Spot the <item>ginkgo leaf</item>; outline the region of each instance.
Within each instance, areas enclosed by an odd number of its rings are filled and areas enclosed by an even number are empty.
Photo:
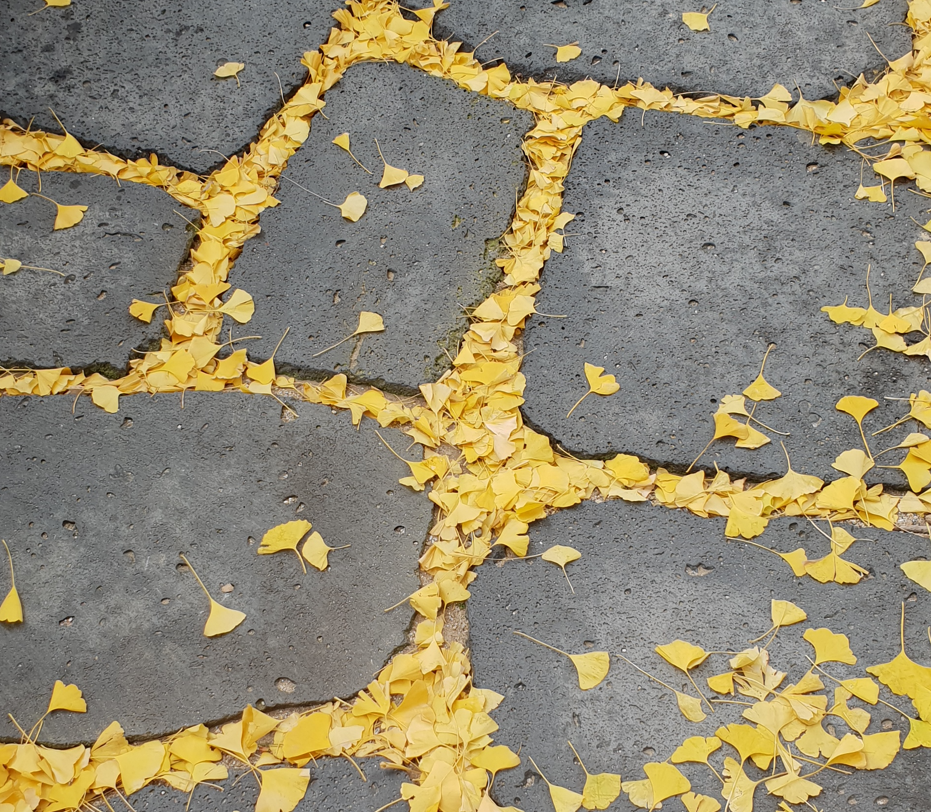
[[[696,723],[700,722],[707,718],[701,707],[701,699],[696,698],[675,690],[677,705],[680,711],[685,718],[690,721]]]
[[[61,205],[56,203],[57,213],[52,230],[62,230],[72,227],[81,222],[88,207],[81,205]]]
[[[0,270],[2,270],[2,274],[5,276],[13,274],[19,271],[23,267],[23,263],[16,259],[8,258],[6,259],[0,260]]]
[[[78,713],[85,713],[87,710],[86,702],[83,698],[82,692],[75,684],[66,684],[57,679],[54,685],[46,714],[59,710]]]
[[[807,613],[801,608],[789,601],[779,600],[772,599],[771,602],[771,617],[774,628],[781,628],[799,623],[807,619]]]
[[[91,398],[93,403],[108,413],[117,413],[119,405],[120,391],[117,386],[109,385],[102,385],[94,387],[91,391]]]
[[[849,641],[846,635],[834,633],[825,628],[818,629],[808,629],[802,637],[815,648],[815,664],[819,665],[825,662],[838,662],[853,665],[857,663],[857,658],[851,651]]]
[[[11,177],[0,190],[0,202],[10,204],[18,201],[28,196],[28,193],[18,186]]]
[[[669,760],[676,764],[683,763],[702,763],[707,764],[709,756],[721,748],[723,742],[715,736],[709,737],[694,736],[687,739],[674,751]]]
[[[418,174],[410,174],[404,181],[405,185],[412,191],[421,186],[426,178],[422,175]]]
[[[743,391],[743,395],[756,402],[773,400],[781,396],[781,392],[766,381],[764,377],[765,364],[771,351],[775,345],[770,344],[765,352],[761,366],[760,372],[755,380]]]
[[[850,449],[841,453],[832,464],[832,467],[855,478],[862,479],[865,474],[874,467],[874,462],[862,449]]]
[[[577,43],[578,42],[556,47],[556,51],[555,58],[558,63],[564,63],[575,59],[580,56],[582,52]]]
[[[286,768],[277,768],[259,772],[261,790],[255,806],[255,812],[291,812],[300,802],[304,797],[310,782],[310,771],[306,769]]]
[[[253,316],[255,309],[253,297],[245,291],[241,289],[235,289],[229,298],[219,309],[219,311],[231,317],[240,324],[247,323]]]
[[[907,577],[927,590],[931,592],[931,561],[923,560],[915,560],[900,564],[901,568]]]
[[[570,417],[574,410],[584,401],[586,397],[592,393],[607,396],[614,394],[620,389],[620,385],[616,381],[615,375],[603,375],[605,368],[586,363],[584,365],[584,373],[589,386],[589,391],[582,396],[570,410],[566,417]]]
[[[352,152],[350,146],[350,140],[349,133],[345,132],[335,137],[331,143],[339,147],[348,153],[355,163],[371,175],[371,170],[364,166]]]
[[[770,794],[783,798],[790,804],[798,804],[805,803],[810,798],[818,796],[822,790],[821,786],[802,777],[797,773],[790,772],[785,775],[772,778],[765,782],[766,788]]]
[[[331,547],[326,544],[319,532],[314,531],[308,538],[301,549],[301,554],[305,560],[317,569],[321,571],[325,570],[328,565],[328,553],[334,550],[344,549],[350,546],[349,544],[339,547]]]
[[[245,64],[240,62],[234,62],[228,61],[217,68],[213,75],[218,78],[236,78],[237,86],[241,86],[238,74],[244,69]]]
[[[582,804],[583,799],[582,795],[566,788],[551,783],[537,766],[531,757],[530,761],[534,768],[547,784],[550,796],[556,812],[576,812]]]
[[[582,795],[582,806],[588,810],[605,810],[617,799],[621,791],[621,775],[608,773],[590,774],[580,756],[570,741],[568,743],[586,776],[586,780]]]
[[[5,540],[0,539],[7,553],[10,570],[11,588],[0,605],[0,622],[11,624],[19,623],[23,622],[23,613],[22,604],[16,586],[11,552]]]
[[[687,792],[681,796],[681,800],[687,811],[688,812],[719,812],[721,805],[717,800],[708,796],[691,792]]]
[[[223,635],[235,629],[245,620],[246,616],[243,612],[226,607],[214,600],[204,584],[186,557],[182,553],[181,558],[188,567],[207,597],[210,605],[210,609],[203,633],[207,637],[214,637]]]
[[[264,533],[256,553],[266,555],[289,550],[296,554],[301,562],[302,568],[306,572],[302,557],[297,550],[297,546],[300,541],[311,529],[311,523],[303,519],[291,521],[277,526]]]
[[[518,631],[514,631],[513,633],[567,657],[571,660],[577,671],[579,684],[582,690],[588,690],[595,687],[603,681],[610,668],[610,655],[606,652],[601,651],[589,652],[582,654],[570,654]]]
[[[905,650],[904,633],[904,614],[905,608],[903,602],[901,611],[900,630],[900,652],[894,659],[887,663],[880,664],[866,668],[867,672],[875,676],[895,694],[902,696],[909,696],[913,701],[920,700],[922,696],[922,691],[931,685],[931,668],[919,665],[908,657]]]
[[[862,426],[862,421],[866,415],[878,406],[878,402],[874,399],[861,396],[845,396],[838,401],[835,407],[837,410],[848,414],[854,418],[857,423],[864,444],[864,448],[868,451],[868,445],[866,441]]]
[[[150,323],[155,312],[163,304],[146,302],[141,300],[133,299],[129,308],[130,314],[136,318],[146,323]]]
[[[375,139],[376,146],[384,166],[383,175],[379,183],[379,188],[385,188],[405,182],[409,175],[407,170],[389,165],[385,160],[377,140]]]
[[[376,332],[381,332],[385,330],[385,326],[382,317],[377,313],[366,311],[361,311],[359,315],[359,322],[357,328],[349,335],[332,345],[314,354],[312,357],[317,357],[329,351],[356,336]]]
[[[671,797],[687,792],[692,788],[689,780],[673,765],[666,763],[646,763],[643,768],[648,777],[652,790],[652,801],[654,806]]]
[[[581,557],[581,553],[577,550],[571,547],[560,545],[554,545],[541,554],[541,559],[555,564],[562,569],[573,594],[574,590],[566,572],[565,568],[567,564],[577,560]]]
[[[702,13],[698,12],[684,12],[682,15],[682,20],[693,32],[710,31],[710,27],[708,21],[708,17],[716,6],[716,4],[707,12]]]
[[[351,192],[347,196],[343,203],[338,206],[344,219],[352,222],[356,222],[362,217],[366,210],[368,201],[363,195],[357,192]]]
[[[710,654],[699,647],[681,640],[677,640],[669,644],[658,646],[654,649],[662,658],[675,667],[687,673],[691,669],[696,667],[705,661]]]
[[[872,186],[864,186],[861,184],[855,194],[855,199],[860,200],[868,200],[872,202],[886,203],[887,197],[883,189],[882,185]]]
[[[521,759],[510,748],[503,745],[485,747],[470,758],[473,766],[486,770],[491,773],[493,777],[500,771],[514,768],[520,765]]]

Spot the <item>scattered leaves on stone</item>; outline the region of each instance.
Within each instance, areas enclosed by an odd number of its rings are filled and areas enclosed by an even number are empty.
[[[224,606],[213,599],[206,587],[186,557],[181,555],[182,559],[192,573],[204,592],[209,602],[210,609],[203,633],[207,637],[221,636],[228,633],[238,627],[246,618],[245,613]]]

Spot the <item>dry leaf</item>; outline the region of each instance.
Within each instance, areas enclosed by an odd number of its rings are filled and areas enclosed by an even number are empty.
[[[0,270],[2,270],[2,274],[5,276],[13,274],[19,271],[23,266],[22,262],[16,259],[8,258],[6,259],[0,260]]]
[[[343,203],[336,208],[340,209],[342,217],[351,222],[356,222],[362,217],[366,210],[367,206],[367,199],[361,194],[357,192],[351,192],[347,196]]]
[[[347,132],[339,135],[332,140],[332,143],[346,151],[357,165],[370,174],[372,174],[370,170],[365,167],[352,152],[350,148],[350,142],[349,133]],[[356,217],[354,221],[358,219],[358,217]],[[347,219],[353,219],[348,217],[347,217]]]
[[[410,174],[404,181],[405,185],[412,191],[421,186],[425,179],[423,175],[417,174]]]
[[[21,623],[23,620],[23,613],[21,601],[16,586],[12,558],[10,550],[5,540],[0,539],[7,553],[10,570],[11,588],[0,605],[0,622],[10,624]]]
[[[245,620],[246,616],[243,612],[226,607],[220,604],[213,599],[206,587],[186,557],[181,555],[182,559],[191,571],[207,597],[210,605],[210,610],[203,633],[208,637],[220,636],[233,630]]]
[[[576,59],[582,52],[577,43],[578,42],[556,47],[556,61],[559,63],[564,63]]]

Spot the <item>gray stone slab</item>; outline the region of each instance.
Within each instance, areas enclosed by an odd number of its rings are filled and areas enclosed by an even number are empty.
[[[34,117],[35,127],[58,132],[60,127],[48,110],[52,108],[71,133],[90,146],[100,144],[111,152],[129,157],[146,157],[153,151],[167,163],[202,173],[224,161],[213,149],[228,156],[254,140],[263,123],[280,104],[279,76],[286,96],[307,77],[299,61],[305,51],[315,50],[326,41],[339,0],[316,0],[311,4],[290,0],[253,4],[214,0],[193,4],[179,0],[168,0],[155,7],[128,0],[81,3],[28,16],[42,4],[31,0],[8,0],[0,17],[0,50],[6,55],[0,67],[0,113],[25,125]],[[226,61],[246,63],[238,87],[235,79],[215,80],[213,72]]]
[[[359,380],[376,380],[410,389],[435,378],[450,364],[444,349],[454,355],[467,323],[463,309],[481,302],[500,273],[495,264],[498,240],[508,226],[525,174],[520,144],[533,119],[527,114],[401,65],[362,64],[353,67],[327,95],[326,119],[316,116],[309,139],[290,162],[285,177],[333,202],[341,203],[350,191],[359,191],[369,199],[367,213],[356,224],[344,220],[338,211],[284,179],[277,195],[282,205],[262,215],[262,235],[247,243],[229,278],[254,296],[257,308],[248,330],[264,338],[250,344],[250,355],[268,357],[288,326],[292,329],[275,357],[280,365],[306,372],[345,372]],[[387,332],[351,341],[316,359],[313,354],[353,332],[362,309],[383,315]],[[389,164],[426,176],[423,185],[411,193],[406,186],[378,189],[383,169],[375,138]],[[353,153],[375,174],[366,174],[331,139],[348,130]]]
[[[928,388],[928,360],[880,351],[857,357],[875,341],[866,329],[834,324],[820,308],[825,305],[866,305],[866,270],[872,265],[871,285],[875,307],[887,313],[890,293],[897,307],[922,304],[910,291],[922,264],[913,242],[926,236],[911,219],[926,222],[924,200],[899,186],[895,207],[854,200],[860,170],[857,156],[842,149],[811,147],[810,136],[779,128],[739,130],[681,116],[648,112],[623,118],[619,126],[599,121],[587,128],[568,179],[564,211],[577,213],[565,253],[552,255],[544,271],[538,311],[569,316],[564,319],[533,318],[525,336],[526,418],[575,452],[596,455],[624,451],[682,470],[691,463],[713,435],[712,415],[723,395],[739,393],[754,380],[769,342],[777,344],[766,365],[766,378],[784,394],[758,407],[755,417],[778,430],[792,433],[786,440],[795,469],[825,477],[838,474],[829,466],[841,451],[860,445],[856,423],[833,407],[845,395],[870,395],[882,404],[864,422],[868,432],[890,424],[907,413],[907,404],[882,400]],[[772,443],[756,451],[736,449],[733,440],[716,441],[701,464],[761,476],[785,471],[785,459],[775,434]],[[616,374],[621,391],[608,398],[592,396],[567,420],[566,413],[587,387],[582,371],[586,361]],[[880,449],[894,444],[911,429],[905,427],[875,439]],[[897,472],[875,470],[869,480],[903,483]]]
[[[41,367],[69,366],[73,369],[101,366],[110,373],[125,370],[134,349],[156,345],[164,330],[160,310],[148,325],[130,316],[129,307],[134,298],[156,301],[176,282],[178,265],[185,259],[192,235],[190,227],[173,212],[179,206],[162,191],[134,184],[117,185],[113,180],[98,176],[46,173],[42,179],[42,194],[64,205],[87,205],[83,221],[71,228],[53,231],[56,209],[50,201],[31,196],[11,205],[0,205],[0,257],[14,257],[26,265],[55,269],[66,276],[27,269],[0,278],[0,363]],[[21,172],[18,184],[28,192],[39,191],[35,176]]]
[[[740,707],[722,705],[700,725],[687,722],[678,712],[672,694],[639,674],[615,655],[604,683],[581,693],[572,665],[564,658],[511,634],[517,629],[575,654],[594,649],[620,653],[674,687],[695,694],[687,679],[653,653],[653,647],[681,638],[711,651],[740,650],[770,626],[770,599],[790,600],[808,611],[808,622],[781,631],[769,648],[773,666],[788,673],[786,685],[804,675],[813,648],[801,638],[806,629],[825,627],[848,636],[859,662],[855,667],[831,663],[824,668],[839,679],[863,675],[864,667],[889,660],[897,654],[900,603],[907,601],[906,646],[913,659],[927,664],[931,659],[926,630],[931,621],[931,597],[904,577],[897,565],[927,554],[927,542],[900,532],[860,531],[876,542],[859,541],[845,557],[871,569],[871,576],[855,586],[821,585],[808,578],[798,580],[780,559],[753,547],[723,538],[723,521],[701,519],[680,511],[613,501],[603,504],[587,503],[532,525],[530,555],[556,544],[570,544],[582,552],[582,559],[567,566],[576,593],[571,593],[560,569],[539,559],[486,564],[480,570],[468,605],[475,684],[506,695],[494,716],[500,728],[494,739],[521,751],[523,765],[497,776],[494,794],[501,805],[513,804],[525,810],[548,808],[546,788],[527,758],[532,757],[551,781],[580,790],[585,779],[565,741],[571,739],[591,772],[618,771],[624,780],[643,779],[642,764],[666,759],[687,736],[710,736],[719,727],[739,720]],[[845,776],[822,772],[818,780],[826,790],[815,802],[819,809],[836,810],[854,803],[872,807],[875,799],[888,797],[890,809],[919,812],[927,807],[927,752],[901,753],[887,770]],[[805,520],[779,520],[758,540],[783,552],[804,546],[812,556],[827,552],[827,542]],[[903,718],[877,704],[869,732],[903,728]],[[683,765],[697,791],[713,792],[717,783],[703,766]],[[726,656],[714,656],[693,673],[705,691],[704,678],[727,670]],[[882,697],[908,710],[910,703],[883,690]],[[777,803],[759,791],[760,809],[774,809]],[[611,809],[634,809],[623,796]],[[843,723],[832,718],[838,736],[847,731]]]
[[[410,779],[403,771],[382,769],[378,759],[356,760],[366,777],[365,783],[351,764],[344,759],[323,758],[307,766],[311,773],[311,781],[304,799],[295,807],[295,812],[372,812],[400,797],[400,785]],[[234,768],[228,781],[222,783],[223,793],[204,785],[196,789],[190,804],[191,812],[235,812],[254,809],[259,792],[256,781],[250,776],[245,776],[234,785],[234,777],[240,772]],[[188,796],[160,783],[155,783],[132,795],[130,801],[137,812],[187,812]]]
[[[795,92],[798,85],[806,99],[833,97],[838,87],[863,71],[871,76],[886,65],[867,36],[892,60],[911,50],[910,29],[902,25],[907,11],[907,0],[895,0],[860,11],[840,10],[833,4],[809,0],[748,0],[720,5],[709,17],[710,32],[692,32],[682,21],[682,12],[708,10],[712,3],[692,2],[663,3],[640,0],[455,0],[436,18],[436,37],[463,42],[471,49],[482,44],[476,56],[483,61],[502,58],[513,72],[569,82],[589,76],[609,85],[642,79],[675,90],[762,96],[778,81]],[[576,42],[583,51],[578,59],[562,64],[555,62],[555,46]]]
[[[187,393],[182,411],[178,397],[124,398],[119,414],[108,415],[82,399],[71,416],[72,398],[0,399],[0,525],[11,546],[26,619],[22,626],[0,629],[0,705],[26,720],[39,718],[55,678],[78,684],[88,701],[87,715],[53,714],[41,734],[51,742],[92,741],[109,721],[119,720],[131,736],[155,736],[196,722],[226,719],[250,703],[266,708],[327,700],[359,691],[405,639],[411,611],[382,612],[418,587],[417,561],[432,513],[429,501],[397,484],[407,468],[388,453],[371,428],[352,428],[347,416],[319,406],[298,405],[299,419],[281,422],[281,407],[269,398]],[[294,519],[308,519],[330,546],[352,545],[330,555],[330,567],[322,573],[309,567],[305,576],[295,554],[256,555],[258,541],[269,528]],[[209,604],[198,585],[179,559],[185,553],[217,601],[246,613],[248,619],[232,633],[208,640],[202,634]],[[4,720],[0,735],[14,736],[15,730]]]

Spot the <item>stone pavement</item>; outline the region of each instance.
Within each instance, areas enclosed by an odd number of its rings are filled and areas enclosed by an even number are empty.
[[[866,436],[906,414],[901,399],[928,387],[928,358],[874,351],[869,331],[830,321],[823,305],[867,305],[866,274],[876,309],[923,304],[910,290],[923,267],[914,247],[930,211],[925,198],[899,182],[894,205],[853,199],[859,183],[879,183],[859,155],[796,128],[750,126],[637,108],[587,124],[566,158],[547,86],[527,105],[481,95],[501,74],[481,84],[449,52],[413,60],[403,24],[430,18],[420,1],[390,19],[390,53],[348,66],[274,188],[278,204],[255,216],[257,234],[235,248],[227,280],[254,298],[255,315],[244,325],[227,314],[212,346],[222,364],[246,347],[250,361],[276,363],[268,379],[252,365],[225,379],[175,377],[173,394],[123,394],[115,414],[93,406],[93,388],[28,398],[3,382],[28,370],[67,367],[107,390],[147,353],[175,351],[163,308],[147,323],[128,315],[133,299],[161,303],[218,236],[200,231],[212,219],[152,187],[82,173],[10,171],[29,197],[0,208],[0,254],[34,266],[0,278],[0,535],[9,542],[26,621],[0,625],[0,757],[44,711],[55,679],[81,686],[88,713],[51,715],[36,739],[55,748],[90,744],[115,719],[133,743],[239,719],[246,704],[280,718],[333,702],[350,717],[367,701],[382,715],[355,736],[383,737],[405,757],[396,770],[381,759],[320,757],[306,762],[311,785],[296,809],[372,812],[398,800],[402,784],[451,757],[466,772],[465,748],[483,710],[476,695],[459,698],[470,662],[476,687],[501,694],[493,740],[519,754],[520,766],[498,773],[488,799],[529,812],[551,808],[537,764],[551,780],[578,789],[584,778],[566,743],[570,739],[590,769],[639,779],[643,763],[665,760],[682,740],[739,720],[739,708],[722,703],[700,726],[685,722],[668,692],[613,655],[622,654],[681,691],[692,686],[652,652],[678,637],[718,652],[740,650],[769,626],[770,599],[790,600],[807,610],[808,624],[848,635],[859,665],[826,665],[840,679],[897,655],[900,608],[905,605],[907,650],[927,664],[931,598],[899,569],[903,561],[928,558],[928,538],[843,524],[860,538],[847,557],[868,571],[858,585],[817,584],[758,547],[725,536],[725,520],[614,499],[591,487],[584,503],[533,500],[579,473],[569,456],[545,469],[550,446],[587,462],[630,453],[655,469],[684,473],[713,434],[712,412],[754,380],[770,344],[765,377],[783,393],[754,415],[782,433],[795,470],[830,480],[836,455],[861,443],[855,422],[833,408],[842,395],[873,396],[880,405],[865,421]],[[12,0],[0,14],[0,117],[56,134],[61,124],[85,146],[201,173],[194,185],[218,197],[217,170],[243,152],[309,73],[300,56],[318,49],[338,52],[360,7],[324,2],[138,4],[113,0],[35,11],[42,0]],[[813,0],[743,0],[714,8],[708,33],[691,32],[680,17],[701,4],[454,0],[436,15],[435,38],[464,42],[488,68],[503,63],[515,77],[622,84],[640,78],[698,99],[710,93],[761,96],[777,82],[809,99],[831,99],[862,72],[870,80],[911,47],[904,0],[852,11]],[[929,797],[926,751],[916,749],[879,772],[820,773],[819,811],[862,805],[923,812]],[[545,263],[526,331],[514,312],[488,318],[489,294],[534,297],[533,278],[505,277],[525,211],[551,218],[566,168],[562,210],[576,215]],[[509,532],[469,518],[474,494],[487,515],[527,521],[530,556],[562,543],[582,552],[567,573],[535,557],[520,562],[502,545],[466,580],[486,541]],[[714,442],[697,467],[759,482],[786,471],[779,434],[755,452]],[[306,518],[334,550],[324,571],[307,570],[291,551],[258,557],[259,540],[273,526]],[[569,651],[608,650],[614,659],[606,681],[582,694],[569,663],[511,632],[522,631]],[[190,809],[253,809],[259,786],[239,765],[221,788],[195,788]],[[755,543],[825,555],[829,544],[803,516],[779,516]],[[774,666],[799,679],[811,653],[801,625],[782,630],[770,646]],[[435,450],[454,468],[419,492],[397,481],[412,472],[385,444],[409,461]],[[209,605],[182,552],[220,605],[246,613],[246,622],[222,637],[202,635]],[[179,811],[189,798],[158,779],[131,795],[139,812]],[[586,389],[585,363],[601,364],[621,385],[615,396],[587,398],[568,419],[565,415]],[[420,651],[443,662],[446,695],[421,693]],[[383,165],[385,161],[426,176],[421,188],[378,188]],[[424,584],[437,591],[445,629],[404,601]],[[387,329],[317,352],[352,333],[362,310],[381,314]],[[475,810],[444,786],[413,812]],[[78,226],[53,232],[54,205],[41,197],[88,208]],[[873,730],[908,732],[894,709],[853,703],[873,714]],[[876,467],[865,479],[901,496],[909,484],[899,470]],[[458,402],[429,385],[451,370],[474,386]],[[367,214],[351,223],[333,208],[354,190],[368,197]],[[389,679],[383,707],[371,682],[392,661],[409,669]],[[684,768],[696,790],[721,795],[709,771]],[[512,351],[514,391],[490,388]],[[455,741],[431,739],[436,721],[454,715]],[[921,121],[895,133],[895,144],[919,146]],[[511,454],[510,483],[481,478]],[[246,63],[237,80],[211,75],[226,60]],[[554,45],[580,46],[579,59],[557,64]],[[331,141],[344,132],[368,174]],[[872,441],[877,450],[902,440],[914,424]],[[696,670],[697,681],[725,669],[723,655]],[[539,438],[518,434],[517,410]],[[883,690],[882,697],[911,712],[908,701]],[[491,350],[472,359],[477,334]],[[355,43],[379,26],[368,16]],[[624,794],[609,809],[635,809]],[[760,790],[757,809],[776,808]],[[838,738],[851,728],[832,718]]]

